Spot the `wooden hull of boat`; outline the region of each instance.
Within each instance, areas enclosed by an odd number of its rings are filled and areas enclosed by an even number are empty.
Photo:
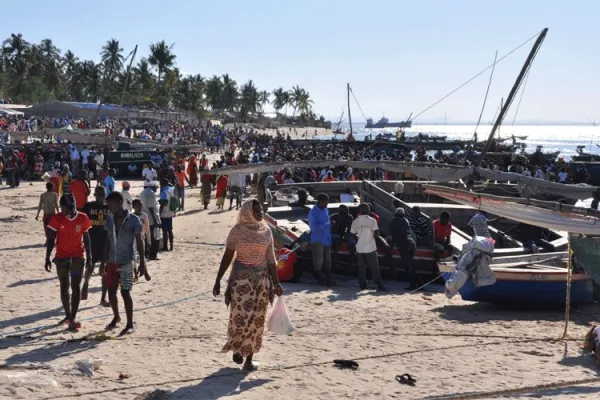
[[[492,265],[492,270],[496,276],[496,283],[490,286],[476,287],[470,280],[458,291],[464,301],[484,302],[508,306],[558,307],[565,306],[567,282],[567,270],[539,269],[535,270],[527,269],[496,267]],[[584,273],[572,273],[571,304],[579,304],[591,302],[594,298],[594,292],[591,278]],[[454,266],[450,264],[438,264],[439,268],[445,282],[449,279],[454,271]]]

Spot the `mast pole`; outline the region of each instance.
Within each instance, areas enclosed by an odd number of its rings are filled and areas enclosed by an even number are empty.
[[[353,135],[352,120],[351,116],[350,99],[350,86],[348,82],[347,85],[347,96],[348,112],[350,131],[350,135],[354,136]]]
[[[529,69],[537,53],[547,34],[548,28],[544,28],[541,32],[533,46],[516,80],[506,100],[501,109],[494,125],[489,135],[488,140],[477,161],[477,165],[480,165],[490,147],[496,131],[498,130],[504,119]]]

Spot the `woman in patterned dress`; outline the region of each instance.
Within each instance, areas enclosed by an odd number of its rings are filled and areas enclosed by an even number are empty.
[[[239,213],[237,223],[231,230],[227,238],[226,247],[217,276],[213,291],[214,296],[220,295],[220,282],[235,256],[235,258],[225,294],[225,303],[230,309],[230,314],[228,326],[228,339],[221,352],[233,351],[233,361],[239,364],[244,363],[244,370],[255,370],[256,366],[252,361],[253,355],[259,352],[262,345],[262,337],[264,330],[268,303],[272,303],[275,293],[280,297],[283,293],[276,271],[276,262],[274,250],[272,232],[263,220],[263,212],[260,203],[254,198],[243,203]]]

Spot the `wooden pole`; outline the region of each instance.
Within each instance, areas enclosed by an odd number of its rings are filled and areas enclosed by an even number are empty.
[[[138,45],[136,45],[132,53],[130,62],[128,66],[124,84],[117,116],[115,123],[115,127],[119,122],[119,120],[124,102],[128,86],[131,73],[132,66],[138,49]],[[116,129],[113,129],[111,140],[111,144],[116,141],[117,133]]]
[[[533,46],[516,80],[503,106],[502,106],[496,121],[490,133],[488,140],[477,161],[477,165],[480,165],[490,147],[495,134],[502,123],[506,114],[508,111],[533,61],[541,45],[547,34],[548,28],[544,28],[541,32]]]
[[[348,111],[349,121],[350,131],[350,135],[354,136],[353,135],[352,120],[351,116],[350,99],[350,86],[348,82],[347,85],[347,95]]]

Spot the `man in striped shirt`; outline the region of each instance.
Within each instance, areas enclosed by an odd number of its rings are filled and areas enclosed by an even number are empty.
[[[430,246],[432,243],[432,231],[429,222],[426,217],[422,215],[420,207],[416,206],[412,208],[411,214],[408,217],[409,222],[411,230],[415,234],[416,238],[416,242],[417,246]]]

